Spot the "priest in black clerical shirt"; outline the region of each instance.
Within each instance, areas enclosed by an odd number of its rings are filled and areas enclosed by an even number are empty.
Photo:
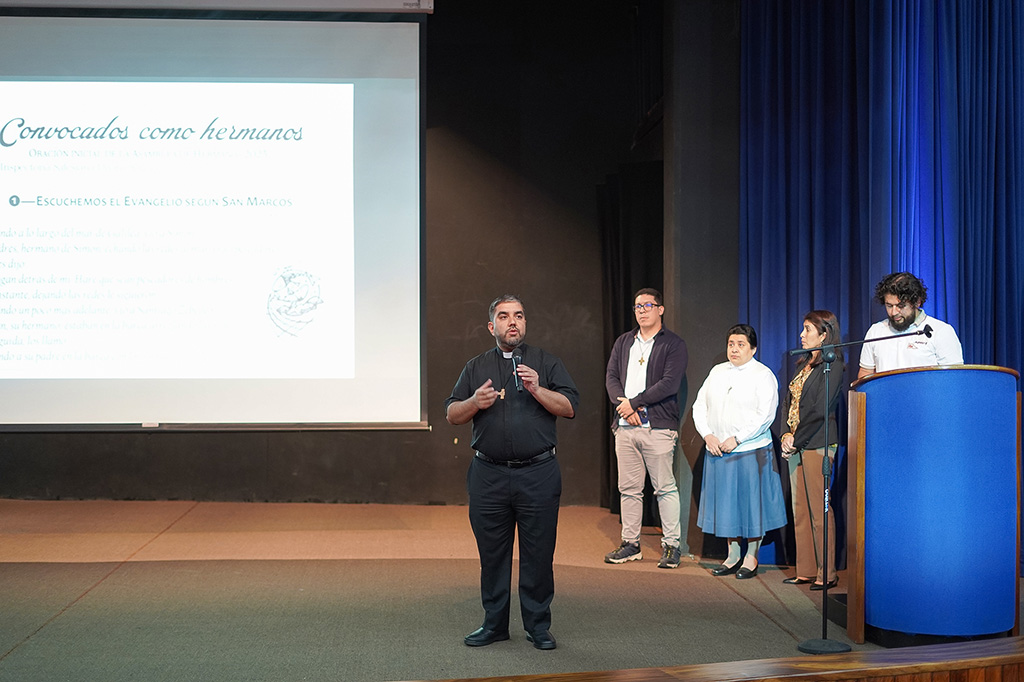
[[[525,345],[526,319],[523,304],[516,296],[504,295],[490,304],[488,329],[496,341],[496,347],[468,361],[446,403],[446,419],[455,426],[473,421],[472,447],[476,450],[466,479],[470,502],[469,514],[481,561],[481,597],[485,615],[483,626],[464,638],[468,646],[482,646],[509,639],[510,594],[513,547],[518,525],[520,548],[519,593],[522,617],[528,640],[538,649],[554,649],[557,643],[550,633],[551,617],[550,605],[554,595],[553,562],[561,485],[560,467],[555,456],[557,417],[573,418],[578,404],[578,390],[560,359],[538,348]]]

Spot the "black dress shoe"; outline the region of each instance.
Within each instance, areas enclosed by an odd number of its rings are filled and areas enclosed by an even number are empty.
[[[737,571],[735,575],[736,579],[749,579],[755,577],[757,574],[759,566],[756,566],[752,569],[742,567]]]
[[[814,581],[811,579],[800,577],[794,577],[792,578],[788,578],[782,581],[784,584],[799,585],[809,584]]]
[[[498,641],[504,641],[509,639],[509,635],[508,631],[499,631],[488,629],[482,627],[467,635],[464,639],[465,645],[474,647],[485,646]]]
[[[739,569],[741,562],[737,561],[737,563],[732,566],[727,566],[724,564],[711,570],[711,574],[714,576],[722,576],[736,573]]]
[[[811,585],[810,590],[817,591],[821,591],[825,589],[825,587],[823,584],[815,582],[815,583]],[[837,586],[838,582],[838,578],[828,582],[828,588],[830,589]]]
[[[556,641],[548,630],[534,633],[527,633],[527,640],[533,643],[534,647],[541,650],[551,650],[556,648]]]

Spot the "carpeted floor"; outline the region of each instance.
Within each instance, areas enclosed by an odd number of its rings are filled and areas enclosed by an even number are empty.
[[[780,583],[792,571],[764,566],[756,579],[715,578],[693,558],[675,570],[656,569],[659,539],[652,529],[643,539],[645,560],[620,566],[603,564],[603,554],[617,544],[618,520],[604,509],[564,508],[560,520],[553,630],[559,647],[542,653],[525,641],[514,605],[513,639],[476,650],[462,645],[462,636],[479,626],[478,566],[465,508],[169,502],[48,502],[0,500],[0,679],[80,682],[132,680],[418,680],[630,668],[797,656],[797,643],[821,636],[820,593]],[[842,628],[829,623],[829,637],[849,643]]]

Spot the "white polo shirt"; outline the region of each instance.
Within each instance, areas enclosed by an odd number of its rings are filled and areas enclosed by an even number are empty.
[[[875,372],[918,367],[963,364],[964,360],[961,342],[952,326],[942,321],[927,315],[922,312],[911,326],[902,332],[895,331],[890,325],[888,319],[872,324],[865,336],[865,341],[897,334],[908,334],[922,330],[927,324],[932,330],[931,338],[921,335],[864,344],[861,351],[860,366],[867,369],[874,368]]]

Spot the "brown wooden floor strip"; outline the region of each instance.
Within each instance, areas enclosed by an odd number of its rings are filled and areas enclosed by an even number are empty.
[[[869,651],[840,654],[718,663],[701,665],[609,671],[449,680],[443,682],[631,682],[770,682],[786,680],[810,680],[831,682],[869,680],[876,682],[1024,682],[1024,638],[1016,637],[876,651]]]

